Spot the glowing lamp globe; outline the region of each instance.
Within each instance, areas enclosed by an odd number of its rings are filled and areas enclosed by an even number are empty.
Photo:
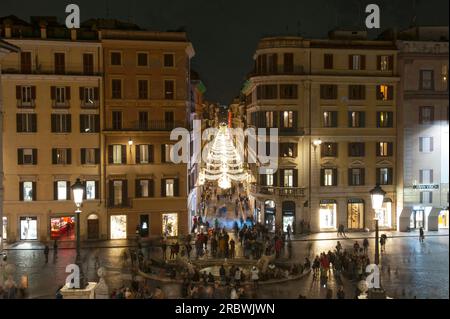
[[[83,201],[84,187],[84,186],[80,179],[78,177],[76,181],[72,186],[71,186],[73,194],[74,202],[78,209],[80,207]]]
[[[386,193],[380,186],[378,183],[370,192],[372,204],[372,208],[376,211],[381,209],[383,204],[384,198],[384,197]]]

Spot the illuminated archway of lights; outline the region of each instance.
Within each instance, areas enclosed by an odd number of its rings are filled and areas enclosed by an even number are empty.
[[[243,158],[238,152],[233,142],[232,136],[229,129],[225,124],[220,124],[218,133],[213,141],[207,156],[206,165],[205,169],[201,173],[200,179],[203,180],[218,181],[218,186],[223,189],[227,189],[231,187],[231,181],[242,181],[247,179],[247,174],[244,170],[243,165]]]

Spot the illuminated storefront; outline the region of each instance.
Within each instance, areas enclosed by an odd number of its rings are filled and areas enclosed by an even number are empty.
[[[75,240],[75,217],[71,216],[67,217],[52,217],[50,220],[50,228],[51,226],[50,235],[51,239],[70,240]]]
[[[336,217],[337,205],[335,200],[321,200],[320,203],[319,213],[320,217],[320,227],[322,230],[331,229],[336,229]]]
[[[20,239],[23,240],[37,240],[37,217],[20,217]]]
[[[378,222],[380,227],[390,228],[392,225],[392,200],[388,198],[385,198],[383,204],[382,208],[379,213],[379,220]]]
[[[282,212],[283,232],[287,232],[287,228],[289,224],[291,228],[291,232],[295,231],[294,230],[295,222],[295,202],[289,201],[282,203]]]
[[[3,234],[2,236],[3,240],[6,240],[7,238],[7,221],[8,223],[7,217],[3,217],[2,234]]]
[[[417,229],[421,228],[421,227],[425,229],[425,210],[421,208],[414,208],[412,213],[411,215],[410,224],[410,228],[413,229]]]
[[[448,210],[444,210],[440,211],[440,213],[438,219],[438,227],[441,228],[449,228],[449,224],[448,220],[449,210],[447,209]]]
[[[127,237],[127,216],[125,215],[114,215],[110,216],[110,235],[111,239],[126,239]]]
[[[162,232],[164,236],[170,237],[174,237],[178,236],[178,214],[174,213],[169,213],[167,214],[162,214]]]
[[[349,199],[348,202],[347,212],[348,226],[347,224],[348,229],[363,229],[364,227],[364,201],[361,199]]]
[[[264,217],[265,225],[267,228],[269,232],[275,232],[275,219],[276,211],[275,202],[272,200],[266,200],[264,204]]]
[[[148,237],[149,233],[149,216],[147,215],[140,215],[140,236],[143,237]]]

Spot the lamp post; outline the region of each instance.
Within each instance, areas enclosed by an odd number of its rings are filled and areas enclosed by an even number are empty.
[[[80,208],[83,202],[84,188],[83,184],[79,178],[77,178],[76,182],[71,186],[74,202],[77,208],[75,212],[76,214],[76,227],[77,231],[76,236],[76,258],[75,263],[79,268],[79,277],[80,289],[84,289],[86,287],[86,283],[84,275],[83,270],[80,251],[80,216],[81,210]]]
[[[379,184],[377,184],[370,192],[371,197],[372,207],[375,212],[375,219],[374,217],[375,223],[375,264],[378,265],[379,263],[379,227],[378,223],[379,217],[378,215],[380,210],[381,210],[386,192],[381,188]]]

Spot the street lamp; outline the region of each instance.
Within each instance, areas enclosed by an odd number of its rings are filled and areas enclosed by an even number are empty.
[[[79,277],[80,289],[84,289],[87,285],[85,281],[82,264],[80,252],[80,216],[81,210],[80,208],[83,202],[84,188],[83,184],[79,178],[77,178],[76,182],[71,186],[74,202],[77,208],[75,212],[76,214],[76,227],[77,231],[76,236],[76,258],[75,262],[79,269]]]
[[[380,209],[381,210],[386,192],[381,188],[379,184],[377,184],[370,192],[371,197],[372,207],[375,212],[375,218],[374,216],[375,224],[375,232],[376,230],[375,239],[375,264],[378,265],[379,263],[379,228],[378,224],[379,216],[378,217]]]

